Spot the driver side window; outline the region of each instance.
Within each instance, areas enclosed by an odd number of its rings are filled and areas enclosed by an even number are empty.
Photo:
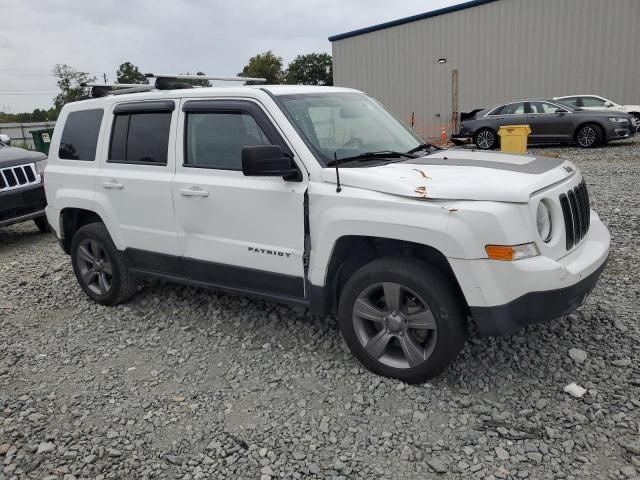
[[[242,111],[214,111],[210,112],[187,112],[186,124],[185,166],[230,170],[242,170],[242,149],[247,146],[266,145],[272,144],[250,113]]]

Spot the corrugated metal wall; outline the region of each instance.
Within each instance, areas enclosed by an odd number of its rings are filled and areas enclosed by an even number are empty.
[[[502,0],[333,42],[334,80],[336,85],[357,88],[377,98],[407,123],[415,111],[417,129],[425,136],[437,136],[437,126],[450,122],[452,110],[452,70],[458,69],[459,110],[463,112],[509,100],[530,97],[548,97],[581,93],[593,93],[602,95],[620,103],[640,104],[640,0]],[[438,58],[447,58],[447,64],[437,64]]]
[[[56,121],[48,121],[46,122],[14,123],[0,123],[0,134],[6,134],[11,138],[13,146],[18,146],[32,149],[35,148],[33,138],[31,134],[32,130],[39,130],[49,128],[54,128]]]

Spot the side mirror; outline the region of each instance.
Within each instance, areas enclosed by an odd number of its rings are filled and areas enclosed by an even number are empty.
[[[567,110],[565,110],[561,108],[557,108],[555,111],[555,113],[559,114],[563,114],[568,113]]]
[[[302,179],[299,171],[293,164],[292,159],[284,154],[281,147],[276,145],[261,145],[257,146],[250,146],[242,148],[242,171],[245,176],[278,176],[283,178],[288,181],[299,181]]]
[[[603,105],[606,107],[612,107],[613,105],[613,103],[609,101],[605,101]]]
[[[11,140],[9,136],[5,134],[0,134],[0,142],[1,142],[8,146],[11,144]]]

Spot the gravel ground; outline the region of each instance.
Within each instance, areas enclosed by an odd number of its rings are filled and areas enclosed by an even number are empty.
[[[590,151],[567,148],[537,149],[533,152],[555,152],[574,161],[585,172],[593,204],[611,230],[614,242],[609,265],[589,302],[569,318],[531,327],[506,339],[472,339],[445,375],[428,384],[411,386],[367,373],[348,351],[333,320],[313,317],[306,310],[157,282],[145,283],[141,292],[127,305],[109,309],[90,302],[77,285],[68,260],[51,235],[42,235],[29,223],[0,230],[0,480],[19,478],[59,479],[232,478],[265,479],[286,478],[368,479],[379,478],[530,478],[534,479],[639,478],[640,465],[640,331],[637,314],[639,301],[640,139]],[[587,390],[580,399],[563,390],[572,381]]]

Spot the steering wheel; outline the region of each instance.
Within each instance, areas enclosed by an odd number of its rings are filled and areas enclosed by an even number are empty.
[[[363,141],[359,138],[357,137],[353,137],[347,141],[344,145],[344,147],[358,147],[362,148],[364,145]]]

